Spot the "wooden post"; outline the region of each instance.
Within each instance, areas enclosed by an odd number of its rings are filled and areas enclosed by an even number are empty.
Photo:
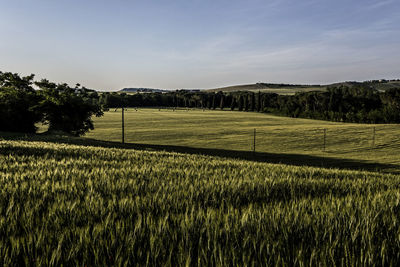
[[[254,133],[253,146],[253,153],[255,153],[256,149],[256,129],[254,129]]]
[[[124,139],[124,107],[122,107],[122,143],[123,145],[125,140]]]
[[[375,146],[375,134],[376,130],[374,126],[373,128],[373,132],[372,143],[372,148],[376,147]]]
[[[323,146],[323,150],[325,153],[326,149],[326,129],[324,129],[324,136],[323,143],[324,141]]]

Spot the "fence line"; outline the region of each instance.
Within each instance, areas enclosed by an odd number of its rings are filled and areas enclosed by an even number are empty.
[[[400,142],[396,134],[400,128],[398,125],[390,125],[358,127],[350,124],[351,125],[329,126],[326,128],[317,127],[299,128],[301,129],[281,127],[277,125],[270,130],[263,128],[253,128],[251,132],[242,129],[238,130],[226,128],[214,132],[206,131],[202,134],[201,131],[194,131],[190,128],[181,130],[178,134],[172,129],[158,129],[163,131],[163,137],[169,140],[168,144],[173,145],[178,144],[182,144],[182,138],[189,140],[193,138],[200,141],[195,144],[199,145],[203,142],[207,148],[218,148],[222,145],[224,149],[242,149],[246,150],[245,144],[249,137],[252,139],[252,143],[248,150],[255,152],[267,152],[271,150],[278,150],[284,152],[296,151],[300,150],[309,151],[314,151],[347,153],[380,148],[400,147]],[[124,109],[121,109],[121,117],[122,143],[125,143],[127,137],[124,113]],[[135,137],[129,139],[133,140],[140,138],[140,140],[146,140],[146,136],[149,137],[148,132],[144,126],[141,137],[137,131],[133,130]],[[150,136],[154,135],[153,140],[156,140],[159,134],[156,127]],[[206,145],[215,143],[215,147]],[[225,142],[217,142],[222,139]]]

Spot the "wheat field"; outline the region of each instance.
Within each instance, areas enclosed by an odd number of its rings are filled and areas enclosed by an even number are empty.
[[[82,266],[191,266],[352,265],[398,265],[400,245],[400,176],[371,172],[289,166],[207,156],[151,151],[84,146],[43,142],[2,140],[0,147],[0,265],[9,266],[77,265]]]
[[[316,158],[353,161],[352,167],[360,166],[364,164],[377,165],[378,171],[393,172],[400,172],[400,160],[398,156],[400,149],[400,125],[394,124],[365,124],[343,123],[275,116],[262,113],[212,110],[186,109],[173,110],[169,109],[138,109],[128,108],[125,112],[125,143],[148,144],[164,146],[170,145],[194,148],[221,149],[231,151],[253,151],[254,141],[254,129],[256,129],[256,152],[277,154],[272,156],[298,155],[299,164],[308,165],[309,157],[302,159],[301,156],[311,156]],[[108,141],[121,142],[121,109],[106,112],[104,117],[94,119],[95,129],[87,134],[85,138]],[[324,128],[326,130],[325,147],[324,151]],[[334,165],[340,168],[340,163]],[[285,162],[290,163],[290,159]]]

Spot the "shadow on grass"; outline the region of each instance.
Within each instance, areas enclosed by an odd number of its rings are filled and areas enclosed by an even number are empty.
[[[229,158],[246,160],[260,162],[275,163],[298,166],[309,166],[316,167],[371,171],[389,173],[400,173],[400,166],[395,164],[374,163],[367,161],[327,157],[321,157],[309,155],[297,154],[283,154],[263,152],[257,152],[232,150],[189,147],[185,146],[163,145],[143,144],[127,143],[123,144],[119,142],[96,140],[97,139],[82,138],[67,136],[48,135],[44,134],[30,135],[21,135],[0,133],[0,139],[10,140],[41,141],[57,143],[114,148],[174,152],[190,154],[196,154],[214,156]]]

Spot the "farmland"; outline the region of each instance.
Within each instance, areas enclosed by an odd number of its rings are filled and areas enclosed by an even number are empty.
[[[251,91],[256,92],[260,91],[280,94],[291,95],[300,92],[325,91],[329,87],[342,85],[352,87],[352,86],[361,84],[363,83],[357,82],[341,82],[337,83],[323,85],[301,85],[279,84],[258,83],[252,84],[238,85],[234,85],[230,86],[211,89],[207,89],[206,91],[211,92],[217,92],[221,91],[225,92],[246,91]],[[383,91],[388,90],[392,88],[399,88],[400,84],[400,81],[396,80],[392,80],[384,82],[382,82],[375,80],[376,81],[362,82],[376,89],[376,90]]]
[[[397,265],[399,261],[400,176],[370,172],[288,166],[199,155],[73,145],[44,142],[2,140],[0,144],[0,251],[1,265],[133,265],[197,266],[290,265]]]
[[[271,84],[257,83],[255,84],[237,85],[219,88],[212,89],[208,89],[205,91],[212,92],[217,92],[221,91],[225,92],[246,91],[250,91],[257,92],[259,91],[264,92],[281,94],[288,95],[292,95],[298,92],[325,91],[327,86],[315,85],[299,85]]]
[[[344,167],[344,161],[349,168],[356,168],[385,171],[387,172],[400,171],[400,162],[398,155],[400,144],[399,134],[400,126],[396,124],[366,124],[340,123],[314,120],[289,118],[251,112],[239,112],[195,109],[140,109],[128,109],[125,113],[125,141],[129,143],[155,145],[162,149],[166,149],[170,146],[181,146],[180,152],[190,148],[203,148],[211,150],[224,150],[223,156],[253,150],[254,134],[256,128],[256,149],[260,160],[302,165],[309,165],[312,159],[321,166]],[[121,142],[121,110],[113,109],[100,118],[94,118],[95,130],[89,133],[84,137],[91,139]],[[326,129],[326,143],[324,151],[324,129]]]

